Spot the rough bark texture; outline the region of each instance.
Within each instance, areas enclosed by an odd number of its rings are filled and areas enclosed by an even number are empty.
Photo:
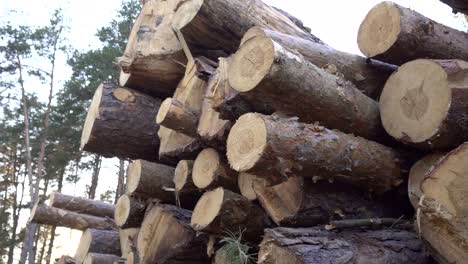
[[[384,2],[375,6],[368,14],[362,23],[359,30],[358,41],[359,46],[364,55],[383,61],[399,65],[412,60],[421,58],[442,59],[459,59],[468,60],[468,33],[463,32],[438,23],[410,9],[403,7],[391,2]]]
[[[197,235],[195,231],[190,227],[190,222],[191,212],[171,205],[159,205],[152,208],[145,217],[138,239],[138,251],[142,264],[164,263],[173,264],[191,263],[196,264],[208,263],[208,256],[206,255],[207,239],[205,235]]]
[[[400,170],[399,154],[390,148],[371,141],[325,128],[314,124],[304,124],[291,119],[280,118],[273,116],[267,116],[251,113],[241,117],[231,130],[227,144],[227,153],[228,159],[233,169],[252,173],[258,176],[269,178],[275,183],[274,177],[280,178],[275,181],[280,182],[293,175],[316,178],[324,178],[329,180],[350,183],[368,190],[378,192],[385,192],[401,184],[403,180]]]
[[[115,255],[109,254],[89,253],[86,257],[83,263],[86,264],[112,264],[120,259],[120,257]]]
[[[398,140],[422,149],[434,149],[449,150],[468,140],[468,62],[459,60],[431,60],[419,59],[402,65],[399,70],[390,77],[385,86],[380,102],[382,123],[389,134]]]
[[[53,192],[50,197],[49,204],[52,207],[58,208],[82,214],[86,214],[95,216],[100,217],[108,217],[112,218],[114,215],[115,206],[112,204],[100,201],[94,200],[62,194],[58,192]]]
[[[329,46],[320,44],[315,42],[266,29],[258,27],[252,27],[243,37],[241,44],[257,36],[266,37],[270,38],[280,44],[303,55],[308,61],[332,74],[343,77],[351,82],[363,93],[372,98],[377,98],[382,90],[386,80],[392,72],[396,70],[397,66],[366,58],[356,55],[336,50]]]
[[[176,86],[178,82],[175,82],[173,86],[168,85],[164,85],[156,76],[145,74],[138,73],[131,74],[133,73],[125,73],[124,71],[120,71],[119,84],[120,86],[136,90],[154,97],[163,98],[161,99],[172,96]]]
[[[198,137],[197,129],[200,113],[189,108],[184,106],[182,103],[177,100],[171,98],[167,98],[162,104],[159,110],[156,120],[158,124],[165,127],[192,137]]]
[[[279,228],[265,230],[265,236],[260,248],[258,263],[266,264],[281,263],[299,264],[314,263],[355,264],[377,264],[388,263],[411,264],[424,264],[428,263],[428,258],[422,243],[414,233],[407,231],[394,229],[374,230],[350,230],[337,233],[330,231],[326,231],[320,228],[300,228],[296,229],[279,227]]]
[[[116,205],[115,214],[114,220],[119,227],[123,229],[131,228],[140,227],[143,220],[146,209],[146,203],[140,199],[132,196],[125,194],[120,197]]]
[[[160,100],[137,92],[136,91],[116,86],[110,83],[105,83],[97,89],[92,102],[84,125],[81,143],[81,149],[108,157],[115,157],[135,159],[156,160],[158,159],[159,140],[157,134],[159,127],[154,121],[157,112],[161,102]]]
[[[127,256],[136,250],[137,240],[140,229],[141,228],[130,228],[126,229],[119,229],[119,235],[120,245],[122,253],[122,257],[126,258]],[[129,264],[133,264],[135,263],[129,262]]]
[[[229,81],[233,88],[254,107],[255,112],[270,113],[277,111],[292,117],[297,116],[302,121],[307,123],[318,122],[331,129],[338,129],[347,133],[352,133],[369,139],[381,141],[385,139],[385,133],[381,124],[378,103],[362,93],[350,82],[334,75],[318,67],[272,40],[265,37],[256,37],[246,42],[235,55],[229,69]]]
[[[75,255],[75,259],[78,264],[82,264],[86,257],[90,253],[110,254],[120,256],[121,252],[119,240],[119,235],[118,231],[112,230],[103,230],[89,228],[83,234],[81,238]]]
[[[250,241],[257,242],[260,238],[264,228],[270,224],[268,219],[263,210],[251,202],[246,198],[238,194],[222,188],[217,189],[207,192],[201,197],[194,209],[191,224],[194,230],[216,235],[225,235],[227,231],[237,234],[241,231],[243,231],[242,237]],[[219,206],[213,206],[213,204],[219,204]]]
[[[35,223],[56,226],[68,227],[68,228],[80,230],[85,230],[89,228],[108,229],[116,229],[115,223],[112,218],[107,218],[93,216],[69,211],[52,207],[42,204],[37,204],[30,217],[30,221]]]
[[[320,224],[325,224],[332,220],[345,219],[389,217],[400,217],[402,214],[402,210],[398,210],[398,205],[385,204],[378,199],[367,196],[363,193],[352,189],[348,186],[319,182],[315,183],[308,179],[303,179],[300,177],[293,177],[287,181],[278,185],[270,187],[265,187],[254,182],[254,189],[262,206],[276,224],[280,226],[302,227],[313,226]]]
[[[127,179],[126,194],[144,198],[155,198],[165,202],[174,203],[174,184],[172,181],[174,174],[175,168],[162,164],[150,162],[143,160],[136,160],[128,166]]]
[[[468,2],[467,2],[464,0],[442,0],[440,1],[452,7],[454,13],[460,12],[466,14],[464,15],[468,15]]]

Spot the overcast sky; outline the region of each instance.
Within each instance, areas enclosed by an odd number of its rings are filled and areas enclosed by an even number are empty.
[[[76,49],[85,50],[99,47],[99,41],[95,36],[97,29],[107,25],[113,17],[122,0],[0,0],[0,22],[10,21],[14,24],[39,25],[46,25],[50,15],[56,8],[63,8],[64,16],[70,27],[68,38],[69,43]],[[361,0],[357,1],[335,0],[318,1],[314,0],[264,0],[268,3],[284,10],[302,20],[306,26],[310,27],[313,33],[328,44],[340,50],[360,54],[356,41],[359,25],[369,10],[380,1],[374,0]],[[399,4],[411,8],[436,21],[461,30],[468,29],[463,19],[452,14],[449,7],[437,0],[394,0]],[[79,232],[71,232],[61,228],[61,234],[56,243],[60,250],[54,251],[56,257],[63,254],[74,255],[80,234]],[[115,159],[103,163],[98,191],[100,193],[116,186],[116,163]],[[89,175],[83,175],[83,179],[75,186],[67,185],[63,191],[71,194],[82,195],[85,184],[89,182]],[[58,87],[68,78],[70,71],[66,64],[66,58],[62,56],[58,74]]]

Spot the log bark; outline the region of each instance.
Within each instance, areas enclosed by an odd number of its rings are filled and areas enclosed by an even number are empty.
[[[385,132],[381,126],[378,103],[362,93],[350,82],[331,74],[309,62],[307,60],[267,37],[255,37],[243,44],[234,56],[233,61],[229,67],[229,83],[236,90],[251,104],[256,112],[269,114],[276,111],[292,117],[297,116],[303,122],[309,123],[318,122],[331,129],[338,129],[347,133],[352,133],[373,140],[383,141]]]
[[[321,181],[315,183],[308,179],[304,179],[300,177],[292,177],[285,182],[271,187],[265,187],[262,183],[254,182],[254,189],[261,204],[272,220],[279,226],[301,227],[314,226],[328,223],[333,220],[346,219],[372,218],[389,217],[400,217],[403,210],[398,210],[398,205],[385,203],[380,199],[371,197],[362,192],[354,190],[350,190],[349,186],[329,183]]]
[[[83,263],[84,264],[112,264],[120,259],[120,257],[115,255],[109,254],[89,253],[86,257]]]
[[[87,151],[99,154],[106,157],[114,157],[136,159],[142,159],[154,161],[158,159],[159,140],[157,134],[159,127],[154,121],[157,112],[160,105],[160,100],[129,89],[119,87],[109,83],[103,83],[96,91],[90,106],[83,129],[81,140],[81,149]]]
[[[468,60],[468,48],[466,44],[468,41],[468,33],[463,32],[438,23],[410,9],[403,7],[391,2],[382,2],[371,9],[361,24],[358,35],[358,44],[360,49],[365,56],[386,62],[400,65],[409,61],[421,58],[442,59],[459,59]]]
[[[380,94],[386,81],[392,72],[396,70],[397,66],[370,59],[367,59],[358,55],[351,54],[333,49],[329,46],[320,44],[315,42],[259,27],[253,27],[246,33],[241,41],[241,45],[247,41],[256,37],[266,37],[288,48],[297,52],[310,62],[328,72],[341,77],[352,82],[362,93],[372,98],[377,98]]]
[[[421,184],[425,177],[427,177],[429,172],[433,169],[438,162],[445,156],[441,153],[433,153],[424,157],[413,165],[410,170],[408,180],[408,196],[410,200],[412,206],[416,209],[418,209],[418,204],[420,199],[422,195]]]
[[[49,202],[49,206],[66,210],[75,212],[77,213],[91,215],[99,217],[108,217],[112,218],[114,216],[115,206],[112,204],[100,201],[67,195],[57,192],[53,192],[50,196]]]
[[[69,211],[48,206],[44,204],[40,204],[38,203],[33,209],[31,213],[30,221],[35,223],[48,225],[55,226],[60,226],[80,230],[85,230],[89,228],[108,229],[116,229],[115,223],[113,219],[109,218],[98,217]]]
[[[227,141],[227,157],[232,168],[240,172],[246,172],[270,179],[272,183],[285,181],[289,176],[301,176],[319,179],[324,178],[330,181],[337,181],[355,185],[373,192],[382,193],[399,185],[403,180],[400,170],[399,154],[392,149],[374,142],[316,125],[299,123],[295,120],[251,113],[242,116],[232,128]]]
[[[185,263],[202,264],[208,263],[208,256],[206,255],[207,239],[205,235],[197,235],[190,225],[191,212],[171,205],[157,205],[150,210],[146,216],[139,233],[137,245],[141,263],[145,264],[160,263],[179,264]]]
[[[123,229],[140,227],[143,220],[146,209],[146,203],[141,199],[131,196],[127,194],[123,194],[117,202],[115,212],[114,219],[117,225],[118,226]]]
[[[222,187],[234,191],[238,191],[238,186],[237,181],[238,173],[232,170],[227,163],[223,158],[215,149],[211,148],[205,149],[199,154],[194,162],[192,174],[193,181],[195,185],[201,190],[207,190],[214,189],[218,187]]]
[[[121,247],[122,257],[128,260],[130,254],[131,255],[135,250],[136,252],[138,234],[140,230],[140,228],[129,228],[127,229],[119,229],[120,247]],[[130,261],[129,263],[134,264],[134,263]]]
[[[151,75],[126,73],[121,70],[119,78],[119,86],[129,88],[149,95],[153,97],[161,98],[163,99],[167,97],[171,97],[173,95],[176,85],[171,87],[162,84],[157,77]]]
[[[423,239],[429,246],[431,255],[439,262],[443,264],[454,263],[464,263],[468,257],[468,226],[467,222],[468,216],[468,212],[466,202],[468,181],[466,176],[468,172],[468,166],[466,162],[468,159],[468,143],[465,143],[447,154],[437,162],[434,168],[428,170],[427,175],[423,178],[413,179],[414,189],[420,186],[422,196],[418,197],[417,228]]]
[[[448,150],[457,146],[468,139],[468,83],[468,62],[457,60],[431,60],[420,59],[403,64],[397,72],[390,77],[386,84],[380,100],[380,107],[382,123],[386,131],[397,140],[424,149],[435,149]]]
[[[457,12],[463,13],[466,15],[468,15],[468,4],[466,1],[462,0],[442,0],[440,1],[448,5],[452,8],[453,13],[459,13]]]
[[[160,125],[191,137],[198,137],[197,129],[198,123],[200,117],[200,113],[189,108],[184,106],[181,102],[171,98],[168,98],[162,103],[156,118],[156,122]]]
[[[81,238],[75,255],[75,259],[78,264],[81,264],[89,253],[111,254],[115,255],[120,256],[121,252],[119,240],[119,232],[114,230],[102,230],[89,228],[83,234]]]
[[[258,263],[266,264],[275,263],[292,263],[296,264],[309,263],[332,263],[373,264],[390,263],[413,264],[423,264],[428,263],[428,259],[422,243],[414,233],[408,231],[395,229],[371,230],[350,230],[337,233],[332,231],[327,231],[320,228],[299,228],[295,229],[279,227],[279,228],[265,230],[265,237],[260,246],[260,250],[258,258]]]
[[[144,198],[155,198],[164,202],[173,203],[175,202],[175,198],[173,188],[174,188],[173,179],[175,169],[173,167],[162,164],[150,162],[143,160],[136,160],[129,165],[127,175],[126,194]]]
[[[196,185],[194,184],[192,175],[194,160],[181,160],[177,165],[175,171],[173,180],[175,188],[176,200],[178,206],[186,209],[187,205],[185,204],[181,204],[180,200],[187,201],[198,201],[202,193],[200,191]],[[194,203],[189,203],[192,205]]]
[[[205,192],[198,202],[194,209],[191,221],[191,225],[194,230],[216,235],[225,235],[227,231],[237,235],[243,230],[242,237],[249,241],[258,242],[265,227],[269,225],[269,220],[262,210],[251,202],[246,198],[240,195],[220,187],[211,191]]]
[[[73,258],[69,256],[64,255],[62,256],[57,260],[56,259],[57,263],[58,264],[74,264],[76,263],[74,259]]]

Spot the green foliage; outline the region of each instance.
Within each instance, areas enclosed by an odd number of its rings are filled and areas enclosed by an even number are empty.
[[[113,203],[114,201],[115,191],[113,190],[108,190],[106,191],[100,195],[100,200],[104,202]]]
[[[218,250],[217,254],[222,254],[227,263],[234,264],[246,264],[255,263],[254,261],[253,254],[249,254],[250,247],[247,245],[242,243],[242,232],[237,236],[231,232],[227,232],[227,236],[222,239],[221,242],[224,245]]]

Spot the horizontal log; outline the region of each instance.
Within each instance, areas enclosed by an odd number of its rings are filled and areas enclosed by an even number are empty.
[[[108,254],[119,256],[121,256],[121,252],[119,239],[119,235],[118,231],[112,230],[102,230],[90,228],[84,231],[80,240],[76,251],[75,258],[77,264],[83,263],[87,255],[91,253]]]
[[[192,173],[193,183],[201,190],[208,190],[213,189],[218,187],[222,187],[231,190],[236,191],[238,190],[237,179],[238,173],[234,171],[230,168],[228,164],[219,153],[215,149],[211,148],[206,148],[198,155],[194,162]]]
[[[182,103],[175,99],[168,98],[162,103],[156,118],[156,123],[160,125],[173,130],[180,133],[193,137],[198,137],[197,129],[200,113],[183,105]]]
[[[194,184],[192,175],[194,160],[181,160],[177,165],[174,174],[173,182],[175,187],[176,201],[179,207],[185,208],[188,206],[185,204],[188,201],[198,201],[198,200],[202,194],[196,185]],[[184,201],[184,204],[181,204],[181,200]],[[191,204],[193,203],[189,202]]]
[[[416,210],[418,207],[419,201],[422,195],[421,184],[425,177],[427,177],[429,172],[433,169],[440,159],[441,160],[445,155],[441,153],[433,153],[424,157],[415,163],[411,168],[409,173],[408,182],[408,195],[412,205]]]
[[[457,13],[458,12],[463,13],[466,15],[468,15],[468,4],[466,1],[462,0],[442,0],[440,1],[448,5],[452,8],[453,13]]]
[[[62,256],[58,259],[56,259],[57,264],[74,264],[76,263],[74,259],[73,258],[69,256],[64,255]]]
[[[108,217],[112,218],[114,215],[115,206],[112,204],[100,201],[67,195],[57,192],[53,192],[50,196],[49,201],[49,205],[52,207],[58,208],[78,213],[91,215],[99,217]]]
[[[122,253],[122,257],[127,259],[127,263],[130,264],[136,264],[134,263],[128,259],[131,254],[136,251],[138,234],[140,230],[140,228],[128,228],[126,229],[119,229],[119,235],[120,245]]]
[[[143,220],[146,209],[147,204],[143,200],[136,197],[133,197],[127,194],[123,194],[118,200],[116,204],[114,219],[118,227],[123,228],[123,229],[140,227]]]
[[[165,202],[174,203],[174,194],[173,190],[174,186],[172,179],[174,174],[175,168],[173,167],[158,163],[150,162],[143,160],[134,160],[128,167],[126,189],[126,194],[144,198],[155,198]]]

